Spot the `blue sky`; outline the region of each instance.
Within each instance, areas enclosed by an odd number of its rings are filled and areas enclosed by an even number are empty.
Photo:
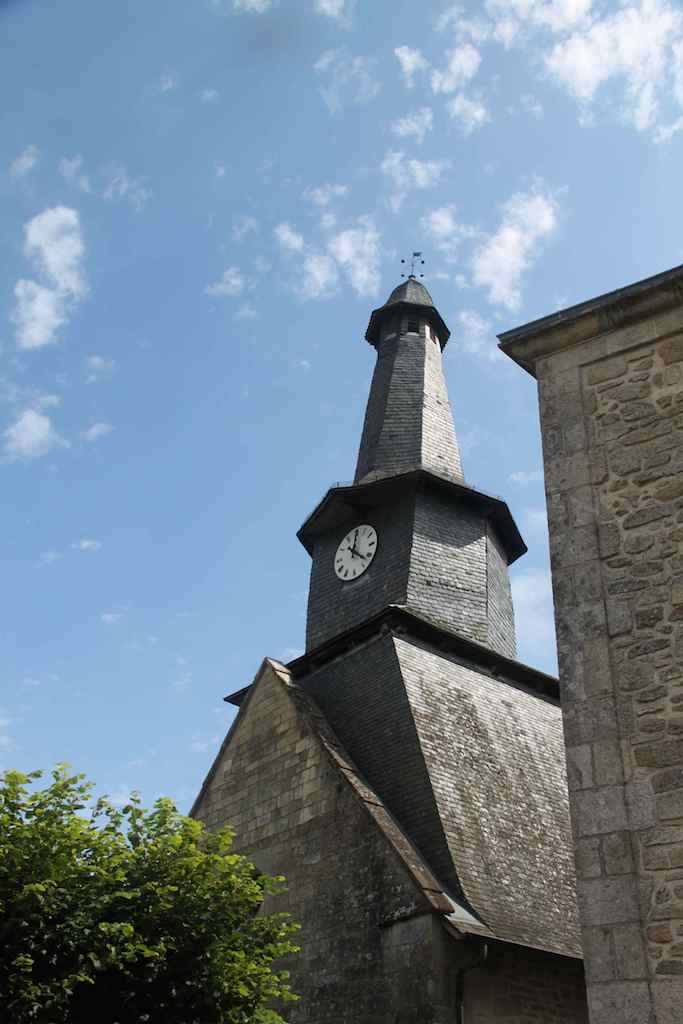
[[[0,8],[0,64],[3,74],[0,150],[0,434],[3,487],[0,764],[30,769],[66,759],[117,799],[137,787],[147,802],[165,792],[188,808],[232,716],[222,697],[249,682],[265,654],[288,660],[302,649],[309,562],[295,531],[330,484],[352,477],[374,352],[362,339],[368,318],[399,279],[401,258],[416,248],[426,252],[426,281],[452,333],[444,363],[468,481],[507,499],[531,550],[513,569],[521,659],[553,672],[555,664],[535,384],[496,352],[495,333],[683,262],[680,187],[683,146],[683,11],[666,0],[492,0],[471,6],[398,0],[121,0],[116,5],[79,0],[64,5],[8,0]]]

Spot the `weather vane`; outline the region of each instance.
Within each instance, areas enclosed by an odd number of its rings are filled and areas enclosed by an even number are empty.
[[[424,274],[420,273],[419,275],[415,275],[415,269],[416,263],[419,265],[424,265],[424,259],[422,259],[422,252],[414,251],[411,256],[410,263],[410,275],[401,274],[402,277],[408,276],[411,277],[424,277]],[[406,264],[408,260],[404,259],[400,259],[402,264]]]

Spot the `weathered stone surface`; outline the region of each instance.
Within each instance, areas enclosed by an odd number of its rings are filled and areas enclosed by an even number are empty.
[[[562,390],[553,388],[553,379],[575,368],[580,376],[581,406],[590,452],[595,451],[599,472],[584,474],[579,452],[570,464],[565,453],[549,456],[544,443],[548,504],[552,508],[560,496],[567,516],[549,516],[552,571],[564,579],[554,590],[571,806],[576,836],[576,855],[592,1024],[672,1024],[683,1020],[683,739],[683,637],[682,533],[683,513],[683,271],[669,273],[675,285],[656,279],[616,302],[605,296],[605,318],[582,312],[571,332],[565,322],[554,330],[567,333],[566,349],[541,325],[505,343],[512,355],[534,369],[539,378],[542,435],[546,430],[545,398],[553,395],[551,431],[565,418],[575,419],[576,398],[563,409]],[[590,529],[591,517],[599,536],[600,594],[588,577],[594,570],[596,552],[576,542],[577,529]],[[590,689],[584,646],[587,641],[606,646],[607,654],[595,676],[600,689]],[[666,316],[653,315],[653,304],[662,301],[668,306]],[[604,626],[593,611],[596,600],[604,602]],[[620,324],[621,303],[632,312],[627,325]],[[622,776],[614,752],[620,748]]]

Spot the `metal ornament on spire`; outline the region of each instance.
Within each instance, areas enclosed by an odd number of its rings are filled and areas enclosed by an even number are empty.
[[[411,253],[410,264],[410,274],[408,275],[402,273],[400,277],[405,277],[414,278],[418,276],[424,278],[424,274],[420,273],[419,275],[415,275],[415,269],[416,263],[423,266],[425,262],[422,258],[422,252],[415,251]],[[408,260],[404,259],[400,259],[402,264],[406,264]]]

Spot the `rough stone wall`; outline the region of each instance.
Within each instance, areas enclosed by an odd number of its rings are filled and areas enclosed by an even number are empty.
[[[465,975],[464,1001],[465,1019],[468,1024],[586,1024],[588,1019],[582,964],[580,960],[550,956],[542,952],[514,947],[493,946],[485,966]]]
[[[683,1019],[683,597],[683,312],[680,308],[606,333],[537,361],[566,745],[576,850],[579,901],[592,1024],[673,1024]]]
[[[499,549],[490,546],[490,532],[482,516],[430,489],[419,493],[416,498],[413,544],[411,554],[408,588],[408,606],[416,612],[466,637],[479,642],[509,657],[515,657],[514,619],[506,564]]]
[[[262,871],[286,874],[289,891],[269,901],[266,910],[289,912],[302,926],[298,939],[302,952],[289,963],[293,988],[302,998],[284,1009],[285,1019],[293,1024],[355,1024],[361,1020],[381,1024],[446,1024],[452,1020],[452,1008],[446,1007],[445,969],[437,954],[434,915],[425,912],[425,900],[349,786],[332,767],[319,742],[274,678],[262,678],[228,743],[195,814],[211,828],[229,824],[236,830],[235,849],[248,855]]]

